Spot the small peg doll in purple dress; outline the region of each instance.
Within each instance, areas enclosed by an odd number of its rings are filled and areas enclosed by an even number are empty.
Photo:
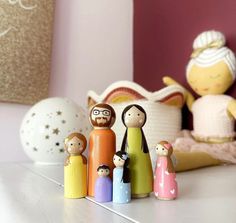
[[[106,165],[100,165],[97,169],[98,176],[99,176],[96,181],[95,186],[95,200],[98,202],[107,202],[112,201],[112,182],[109,176],[110,172],[110,168]]]

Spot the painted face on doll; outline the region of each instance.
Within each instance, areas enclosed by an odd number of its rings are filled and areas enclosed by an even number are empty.
[[[158,156],[168,156],[168,149],[167,149],[161,144],[157,144],[156,148],[156,152]]]
[[[91,122],[94,127],[110,127],[113,125],[115,118],[115,113],[113,109],[110,105],[106,104],[96,104],[92,109],[90,113],[90,120]]]
[[[97,171],[97,172],[100,177],[105,177],[109,175],[110,174],[110,170],[107,168],[99,167]]]
[[[125,163],[125,160],[121,159],[119,156],[115,155],[114,154],[113,162],[116,167],[123,167]]]
[[[145,121],[145,113],[139,110],[137,107],[133,106],[125,113],[124,118],[124,123],[129,129],[129,127],[134,128],[140,128],[144,125]]]
[[[233,80],[232,76],[228,67],[224,61],[221,61],[213,65],[205,67],[201,67],[195,64],[191,66],[191,67],[188,72],[187,76],[187,80],[191,87],[198,95],[202,96],[212,94],[222,94],[232,85],[233,81]]]
[[[73,155],[77,155],[81,154],[84,150],[84,146],[85,148],[84,142],[80,139],[76,137],[73,137],[73,138],[67,141],[66,144],[67,149],[66,147],[66,149],[69,154]]]

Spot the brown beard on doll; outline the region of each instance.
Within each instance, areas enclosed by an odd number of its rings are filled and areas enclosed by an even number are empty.
[[[91,120],[93,126],[100,127],[109,127],[111,123],[111,117],[109,120],[105,117],[96,117],[95,120]]]

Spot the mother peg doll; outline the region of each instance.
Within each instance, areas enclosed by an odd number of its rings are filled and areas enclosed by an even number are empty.
[[[123,140],[122,144],[121,151],[127,151],[130,157],[130,165],[129,165],[131,177],[131,193],[132,197],[136,198],[140,198],[149,196],[149,193],[153,191],[153,174],[150,156],[148,147],[145,136],[142,129],[146,121],[146,113],[144,109],[139,105],[135,104],[131,104],[125,108],[122,114],[122,119],[123,123],[126,127],[126,131]]]

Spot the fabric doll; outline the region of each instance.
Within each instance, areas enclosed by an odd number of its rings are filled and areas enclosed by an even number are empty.
[[[197,36],[193,44],[193,52],[190,60],[187,66],[186,73],[187,81],[195,93],[200,96],[196,101],[189,91],[185,90],[186,103],[193,116],[193,131],[189,132],[183,132],[183,136],[177,139],[174,144],[175,149],[182,152],[189,152],[190,158],[189,160],[194,160],[190,157],[197,155],[200,162],[193,167],[196,167],[218,164],[222,161],[228,163],[236,163],[236,147],[234,126],[236,115],[236,100],[230,96],[224,94],[228,88],[232,85],[235,79],[236,64],[235,55],[230,49],[225,46],[225,36],[220,32],[212,30],[204,32]],[[169,77],[164,77],[163,80],[166,85],[179,84],[176,81]],[[192,164],[184,159],[183,161],[187,168],[193,168]],[[182,159],[176,155],[180,164]]]

